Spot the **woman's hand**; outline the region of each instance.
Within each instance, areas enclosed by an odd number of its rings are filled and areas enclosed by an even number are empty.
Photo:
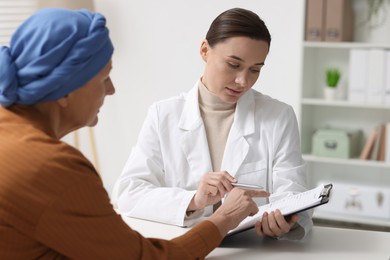
[[[211,172],[207,173],[203,176],[199,185],[197,191],[190,204],[187,210],[188,211],[200,210],[209,205],[212,205],[218,202],[224,197],[226,193],[231,191],[233,189],[232,182],[238,182],[235,178],[225,171],[220,172]]]
[[[289,232],[292,228],[297,222],[299,218],[298,214],[292,214],[287,220],[281,213],[279,209],[270,213],[265,212],[262,217],[261,221],[256,222],[255,227],[257,234],[261,236],[267,236],[276,238],[280,237]]]
[[[246,190],[238,188],[233,188],[223,203],[212,216],[208,219],[213,222],[218,228],[222,236],[226,235],[228,231],[237,227],[240,222],[248,216],[252,216],[258,212],[258,207],[254,201],[253,201],[252,197],[267,197],[270,195],[268,192],[261,190]]]

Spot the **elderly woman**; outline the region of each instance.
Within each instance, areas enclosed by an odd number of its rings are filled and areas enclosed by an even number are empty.
[[[171,241],[144,238],[125,224],[113,209],[108,196],[94,167],[78,150],[60,141],[63,136],[84,126],[94,126],[98,120],[97,115],[105,97],[115,92],[110,76],[113,48],[103,15],[85,10],[72,11],[64,9],[44,9],[34,14],[21,25],[13,35],[10,47],[1,46],[0,51],[0,237],[0,259],[57,259],[61,258],[82,259],[155,259],[159,258],[180,259],[202,258],[218,245],[228,230],[234,228],[247,216],[257,212],[257,208],[250,196],[268,196],[265,192],[250,192],[238,189],[233,190],[224,205],[210,218],[196,226],[186,234]]]

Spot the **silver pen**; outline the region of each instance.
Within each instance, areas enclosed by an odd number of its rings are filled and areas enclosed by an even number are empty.
[[[249,184],[239,183],[231,183],[231,185],[238,188],[247,189],[262,190],[264,190],[264,187],[256,185]]]

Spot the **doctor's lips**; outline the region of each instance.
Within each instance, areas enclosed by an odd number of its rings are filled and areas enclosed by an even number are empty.
[[[240,96],[242,92],[243,91],[239,91],[229,88],[225,88],[228,90],[229,94],[233,95],[234,96]]]

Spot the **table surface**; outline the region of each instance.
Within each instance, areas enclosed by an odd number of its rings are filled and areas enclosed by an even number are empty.
[[[390,232],[384,232],[337,228],[314,226],[313,229],[303,241],[290,241],[267,238],[257,236],[254,229],[226,237],[219,246],[208,255],[206,259],[240,259],[283,260],[304,260],[308,259],[313,260],[345,259],[362,260],[390,260]],[[124,221],[132,228],[136,230],[146,237],[150,237],[167,239],[171,239],[185,233],[190,228],[185,228],[133,218],[123,217]]]

